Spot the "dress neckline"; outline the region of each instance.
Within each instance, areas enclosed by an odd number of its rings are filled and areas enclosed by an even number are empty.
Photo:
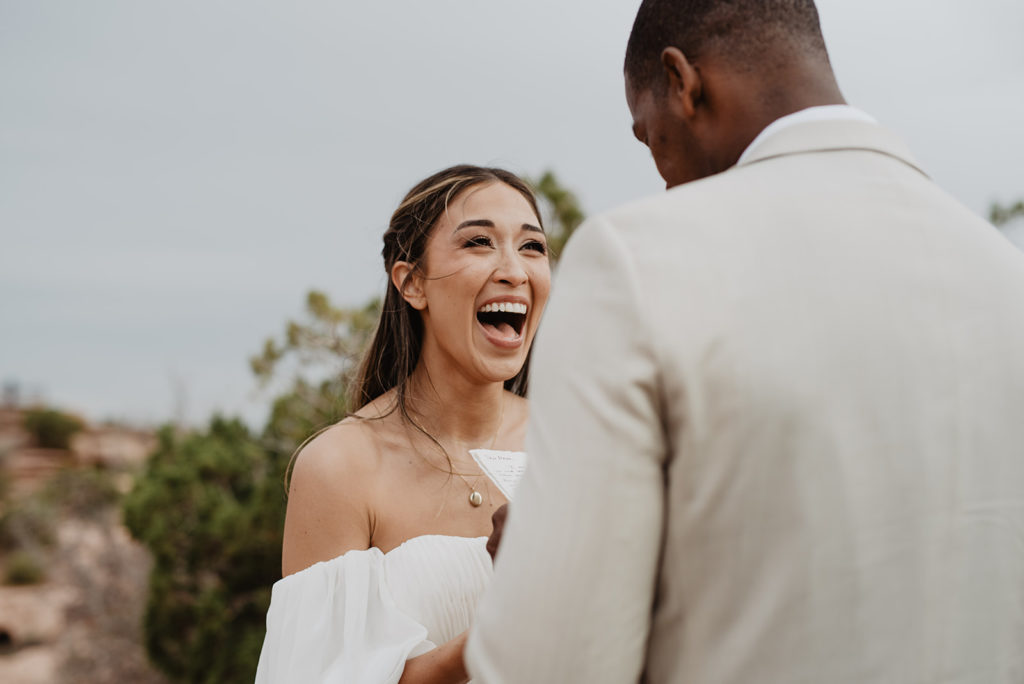
[[[394,548],[386,552],[382,551],[379,547],[371,547],[367,549],[351,549],[330,559],[320,561],[281,578],[278,582],[282,582],[307,575],[314,568],[334,564],[344,559],[350,555],[371,554],[369,555],[379,554],[381,558],[386,558],[413,543],[417,543],[432,538],[451,540],[458,540],[466,542],[477,542],[488,539],[488,536],[469,537],[457,535],[425,534],[409,538]]]
[[[472,537],[457,535],[429,534],[422,534],[410,538],[404,541],[395,547],[386,552],[382,551],[379,547],[371,547],[367,550],[378,550],[382,555],[387,556],[405,547],[411,543],[432,538],[472,541],[477,541],[481,539],[488,539],[487,535]],[[346,555],[342,554],[339,557]]]

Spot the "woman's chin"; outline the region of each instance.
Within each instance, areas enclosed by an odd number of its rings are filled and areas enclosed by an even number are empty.
[[[478,363],[478,374],[489,382],[503,383],[515,377],[521,370],[525,361],[525,354],[521,358],[518,354],[515,358],[505,358],[501,359],[487,358],[481,359]]]
[[[478,324],[475,344],[476,350],[478,372],[492,382],[504,382],[518,375],[525,363],[532,339],[525,330],[513,335],[503,335],[482,325]]]

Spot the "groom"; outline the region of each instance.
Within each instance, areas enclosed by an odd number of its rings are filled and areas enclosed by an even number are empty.
[[[689,683],[1018,682],[1024,680],[1024,258],[1004,238],[933,184],[894,135],[845,102],[835,83],[812,0],[644,0],[626,50],[626,92],[636,137],[648,146],[670,191],[591,219],[566,252],[534,357],[529,468],[511,512],[494,579],[467,647],[468,666],[477,682]]]

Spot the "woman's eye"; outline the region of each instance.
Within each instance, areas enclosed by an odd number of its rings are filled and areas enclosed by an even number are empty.
[[[545,244],[541,242],[537,241],[531,241],[523,245],[523,249],[528,249],[536,251],[542,254],[547,254],[547,248]]]
[[[477,236],[466,241],[464,245],[466,247],[488,247],[492,245],[490,238],[485,236]]]

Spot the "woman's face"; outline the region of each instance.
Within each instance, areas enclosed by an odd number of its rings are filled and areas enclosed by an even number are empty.
[[[454,198],[434,228],[427,244],[421,275],[417,280],[422,297],[412,304],[421,310],[425,330],[423,355],[440,354],[445,363],[456,367],[472,381],[502,382],[515,376],[523,366],[549,294],[551,278],[546,239],[530,203],[515,189],[503,183],[494,182],[470,187]]]

